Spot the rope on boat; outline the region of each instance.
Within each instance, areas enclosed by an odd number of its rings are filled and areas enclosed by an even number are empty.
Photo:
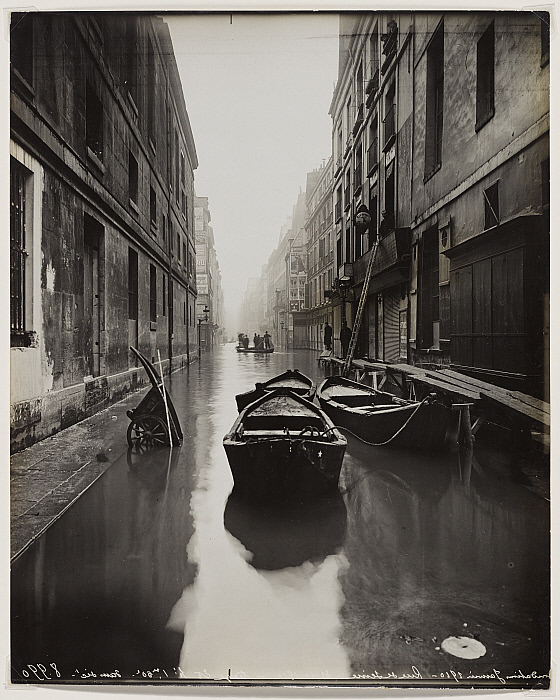
[[[408,425],[422,405],[433,399],[433,395],[431,394],[420,402],[405,422],[391,438],[383,442],[377,443],[370,442],[362,438],[346,427],[340,426],[333,426],[333,428],[328,428],[323,434],[324,436],[328,432],[334,429],[343,430],[349,433],[360,441],[371,446],[383,446],[388,444],[394,440]]]

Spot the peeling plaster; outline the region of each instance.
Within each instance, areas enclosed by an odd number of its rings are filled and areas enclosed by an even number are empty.
[[[55,281],[55,270],[52,264],[47,264],[45,268],[46,278],[46,290],[54,293]]]

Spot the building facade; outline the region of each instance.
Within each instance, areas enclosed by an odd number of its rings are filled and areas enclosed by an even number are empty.
[[[200,351],[210,350],[223,342],[224,326],[224,303],[220,270],[215,245],[213,229],[210,225],[211,218],[207,197],[201,197],[195,196],[195,231],[197,300],[196,307],[197,329],[197,343]]]
[[[525,12],[370,13],[341,14],[339,75],[330,110],[333,119],[334,219],[338,276],[334,284],[335,339],[343,317],[353,321],[373,242],[378,234],[379,244],[355,355],[393,361],[454,366],[466,373],[513,388],[542,394],[547,345],[545,318],[548,297],[549,115],[548,16]],[[360,206],[367,206],[373,220],[367,235],[355,227],[356,212]]]
[[[11,27],[11,299],[11,389],[12,449],[20,449],[94,413],[139,387],[144,376],[128,346],[136,347],[152,361],[161,357],[166,371],[179,367],[196,356],[194,211],[193,172],[199,165],[167,25],[157,17],[120,13],[13,13]]]
[[[328,162],[307,175],[306,196],[307,218],[305,224],[305,237],[307,278],[306,278],[304,303],[300,312],[294,316],[294,347],[323,351],[324,325],[327,321],[332,324],[332,310],[330,292],[335,277],[334,270],[332,194],[333,173],[332,157]]]

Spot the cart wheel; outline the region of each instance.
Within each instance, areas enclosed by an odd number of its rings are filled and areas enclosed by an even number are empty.
[[[127,431],[127,440],[130,446],[142,449],[147,447],[167,445],[170,445],[169,434],[165,422],[157,416],[152,414],[147,414],[134,418],[129,425]]]

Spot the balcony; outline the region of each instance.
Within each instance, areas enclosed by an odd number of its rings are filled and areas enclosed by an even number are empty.
[[[376,136],[370,145],[367,152],[367,165],[368,175],[372,173],[378,166],[378,139]]]
[[[396,133],[395,128],[395,104],[391,104],[386,113],[385,118],[383,122],[384,126],[384,150],[388,150],[393,143],[394,142]]]
[[[355,123],[354,122],[353,132],[352,132],[354,136],[356,135],[360,128],[363,123],[364,112],[364,108],[363,104],[360,104],[357,111],[357,115]]]

